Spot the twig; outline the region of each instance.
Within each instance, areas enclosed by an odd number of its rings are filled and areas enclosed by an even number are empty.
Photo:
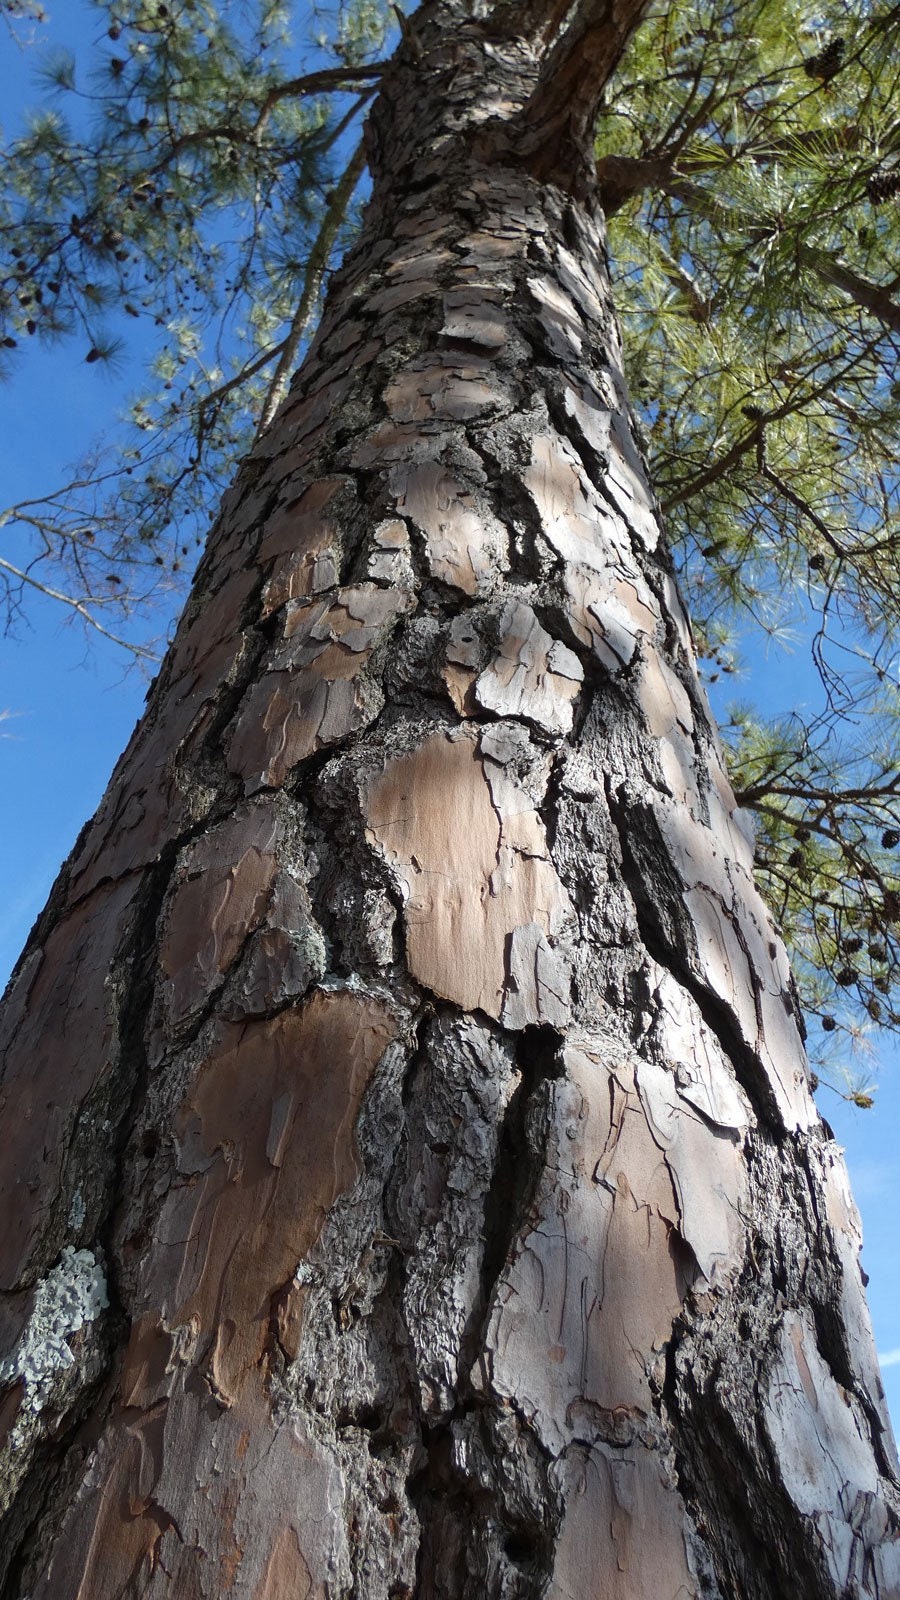
[[[758,469],[764,478],[775,486],[785,499],[813,524],[834,553],[841,559],[847,559],[851,553],[842,546],[825,523],[802,496],[797,493],[777,474],[765,462],[759,462]]]
[[[344,83],[352,83],[380,77],[384,72],[386,63],[378,63],[367,65],[327,69],[290,80],[271,89],[263,102],[253,130],[254,136],[258,141],[275,106],[283,99],[299,97],[329,90],[339,90]]]
[[[335,191],[309,255],[300,298],[289,332],[281,347],[281,354],[262,411],[256,437],[257,441],[271,422],[284,396],[297,355],[311,320],[332,247],[352,196],[365,168],[365,144],[360,141]]]
[[[204,418],[208,409],[216,405],[230,393],[256,374],[283,351],[287,340],[282,340],[278,344],[268,347],[255,359],[230,378],[200,397],[196,404],[196,409],[199,416]]]
[[[752,429],[735,441],[722,457],[714,461],[660,504],[664,514],[687,501],[723,476],[750,450],[758,448],[760,420],[766,425],[797,413],[823,395],[829,394],[841,378],[847,375],[861,359],[876,347],[877,339],[869,341],[845,363],[841,371],[829,373],[822,383],[814,385],[798,398],[794,396],[769,411],[762,419],[757,419]]]
[[[87,604],[74,598],[43,583],[25,570],[19,568],[0,557],[0,568],[22,582],[31,586],[41,593],[72,608],[85,622],[106,638],[139,658],[156,662],[161,658],[148,648],[125,640],[104,627],[91,612]]]

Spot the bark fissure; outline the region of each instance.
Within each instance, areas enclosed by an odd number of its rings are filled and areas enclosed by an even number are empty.
[[[698,978],[690,963],[691,950],[681,942],[690,931],[681,912],[681,901],[684,885],[674,876],[667,883],[663,877],[664,868],[660,855],[653,858],[654,877],[651,890],[648,874],[637,862],[631,843],[634,835],[625,825],[626,816],[632,824],[635,812],[624,795],[617,796],[609,790],[610,813],[619,833],[626,882],[633,898],[641,936],[648,952],[657,963],[671,973],[696,1004],[705,1022],[717,1039],[752,1101],[757,1114],[768,1125],[778,1126],[780,1121],[775,1096],[762,1064],[741,1036],[732,1013]],[[676,914],[666,918],[665,911],[672,911]]]
[[[485,1346],[485,1322],[498,1281],[529,1213],[544,1150],[534,1148],[534,1138],[529,1128],[544,1085],[560,1076],[562,1069],[560,1057],[561,1036],[553,1027],[526,1027],[516,1041],[516,1064],[520,1077],[511,1097],[502,1124],[495,1167],[485,1199],[483,1237],[485,1242],[481,1270],[480,1298],[474,1312],[474,1326],[466,1339],[471,1361],[477,1363]]]

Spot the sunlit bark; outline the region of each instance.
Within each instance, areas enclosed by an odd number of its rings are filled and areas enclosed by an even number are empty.
[[[587,181],[589,106],[616,53],[585,6],[584,80],[535,5],[484,23],[446,0],[417,14],[373,112],[368,135],[373,194],[361,238],[332,286],[321,328],[292,390],[228,495],[179,631],[136,733],[35,930],[6,1001],[0,1259],[7,1337],[2,1595],[37,1600],[191,1597],[539,1597],[592,1600],[900,1594],[895,1460],[857,1263],[859,1231],[840,1155],[813,1107],[787,960],[751,880],[752,848],[725,775],[625,392],[599,212]],[[570,185],[557,155],[509,135],[562,108],[543,63],[564,62],[574,110],[558,141],[580,144]],[[609,4],[618,49],[639,8]]]

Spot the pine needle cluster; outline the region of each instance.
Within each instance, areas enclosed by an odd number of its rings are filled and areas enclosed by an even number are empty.
[[[633,389],[713,695],[719,708],[743,643],[790,640],[813,653],[819,687],[770,723],[745,707],[733,707],[728,737],[736,793],[756,817],[758,869],[791,951],[815,1057],[834,1072],[852,1062],[876,1027],[900,1028],[900,675],[900,481],[898,477],[900,316],[900,57],[896,51],[897,7],[872,0],[829,0],[814,11],[794,0],[677,0],[655,10],[638,34],[609,93],[598,133],[598,173],[606,201]]]
[[[87,621],[108,631],[160,595],[181,590],[217,500],[285,379],[284,351],[293,353],[314,319],[324,276],[353,225],[351,199],[363,167],[341,188],[346,136],[373,93],[379,71],[366,65],[381,49],[388,20],[373,0],[351,0],[298,45],[292,39],[292,8],[281,0],[254,0],[242,7],[218,6],[206,0],[98,0],[94,35],[78,57],[46,45],[40,53],[43,99],[23,132],[5,143],[0,191],[0,377],[13,378],[31,348],[67,342],[85,364],[147,373],[107,447],[84,462],[59,491],[0,512],[8,537],[26,547],[27,561],[0,563],[0,605],[12,619],[31,588],[41,588],[72,604]],[[296,326],[299,301],[306,306],[305,327]]]

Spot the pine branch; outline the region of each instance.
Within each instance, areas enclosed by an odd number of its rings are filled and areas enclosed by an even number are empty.
[[[26,570],[17,567],[0,557],[0,570],[47,597],[59,602],[72,609],[88,625],[104,637],[127,651],[139,659],[155,662],[161,658],[149,649],[119,636],[103,626],[91,611],[88,604],[47,585]]]
[[[286,392],[299,350],[312,319],[331,251],[353,194],[365,168],[366,159],[364,142],[360,141],[336,189],[308,257],[300,299],[288,334],[281,347],[281,353],[262,411],[256,436],[257,440],[271,422]]]
[[[830,371],[823,382],[800,392],[754,420],[751,430],[740,436],[723,455],[702,470],[673,494],[661,502],[661,509],[666,513],[689,500],[726,475],[751,450],[758,454],[761,427],[801,412],[804,407],[829,394],[837,381],[851,371],[862,356],[858,355],[851,358],[839,374]],[[863,354],[869,353],[872,347],[871,343],[864,348]]]
[[[601,201],[607,216],[614,214],[633,194],[648,188],[660,190],[685,204],[689,209],[711,221],[722,221],[745,232],[750,244],[768,238],[768,229],[749,213],[713,195],[678,172],[667,155],[649,158],[637,158],[608,155],[596,163]],[[900,333],[900,306],[883,286],[874,284],[829,255],[827,251],[797,239],[795,245],[798,262],[814,272],[821,280],[842,291],[856,304],[874,316],[893,332]]]
[[[346,84],[363,82],[381,77],[387,64],[379,62],[367,65],[326,69],[289,80],[274,86],[268,93],[260,109],[252,132],[257,143],[260,139],[273,110],[284,99],[302,97],[331,90],[339,90]]]
[[[797,493],[763,461],[759,461],[758,469],[763,477],[772,484],[790,504],[811,522],[834,553],[841,559],[846,559],[851,553],[842,546],[825,523],[804,498]]]

